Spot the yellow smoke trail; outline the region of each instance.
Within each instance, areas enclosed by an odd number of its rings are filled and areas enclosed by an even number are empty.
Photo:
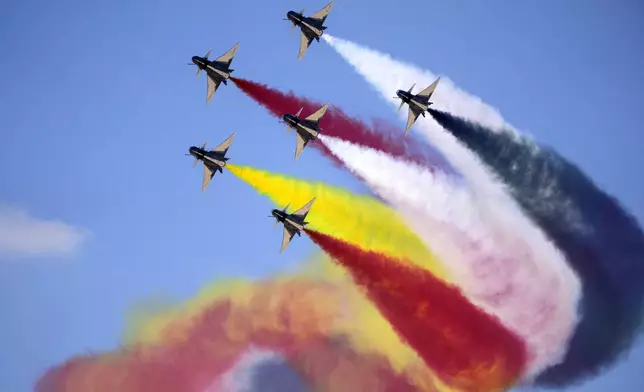
[[[445,280],[446,276],[445,268],[434,258],[416,235],[405,224],[392,209],[370,197],[351,194],[350,192],[319,182],[309,182],[245,166],[229,165],[225,166],[235,175],[255,188],[260,194],[268,196],[274,203],[281,207],[289,203],[293,209],[299,208],[316,196],[316,200],[307,218],[311,229],[332,235],[364,248],[412,261],[420,267],[427,269],[440,279]]]
[[[444,270],[419,240],[390,208],[370,197],[354,195],[346,191],[321,183],[312,183],[252,168],[228,164],[227,168],[238,177],[253,186],[258,192],[267,196],[280,207],[290,203],[292,210],[301,206],[314,197],[316,201],[307,219],[312,229],[332,234],[360,246],[413,261],[440,278],[444,278]],[[352,280],[346,272],[324,255],[310,264],[304,272],[274,280],[274,284],[288,284],[290,279],[306,276],[332,283],[342,289],[342,310],[329,327],[328,334],[341,334],[347,336],[357,351],[367,354],[379,354],[387,358],[396,371],[403,372],[423,391],[433,391],[438,386],[441,391],[452,391],[447,387],[440,384],[416,353],[399,338],[390,325],[357,287],[353,285]],[[129,342],[160,342],[170,339],[185,339],[181,331],[189,330],[191,320],[205,308],[217,300],[225,297],[241,307],[250,306],[257,294],[255,285],[242,280],[230,281],[211,285],[185,304],[159,312],[140,312],[133,318],[126,337]],[[321,298],[322,308],[330,306],[329,298]],[[171,325],[176,326],[169,332],[166,326]],[[270,325],[270,321],[261,324]]]

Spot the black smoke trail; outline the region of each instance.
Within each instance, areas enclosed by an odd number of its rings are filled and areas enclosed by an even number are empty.
[[[596,375],[616,360],[631,347],[641,329],[644,304],[644,234],[635,219],[621,207],[617,200],[600,189],[577,167],[549,148],[541,148],[525,138],[505,132],[495,132],[482,126],[444,112],[430,109],[430,113],[439,124],[455,136],[470,149],[508,185],[514,197],[524,210],[546,233],[566,256],[568,261],[582,279],[583,291],[581,310],[582,319],[572,339],[564,362],[545,371],[537,380],[538,385],[558,387],[568,385]]]

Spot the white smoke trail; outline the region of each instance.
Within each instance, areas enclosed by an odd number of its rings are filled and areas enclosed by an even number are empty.
[[[320,140],[355,174],[361,177],[377,194],[395,207],[428,247],[451,269],[451,275],[471,302],[500,319],[509,329],[526,340],[529,353],[529,367],[526,371],[526,377],[533,377],[551,364],[553,358],[560,358],[564,353],[563,349],[576,323],[576,304],[569,300],[571,296],[567,282],[554,270],[514,231],[493,220],[482,221],[480,211],[489,210],[488,199],[475,199],[468,188],[460,186],[440,171],[432,172],[415,164],[399,161],[384,153],[335,138],[320,135]]]
[[[386,101],[397,108],[401,101],[393,97],[398,89],[406,90],[415,83],[417,92],[433,83],[438,76],[430,71],[421,69],[413,65],[395,60],[390,56],[345,40],[325,34],[321,37],[360,73],[382,96]],[[472,95],[459,88],[448,78],[443,76],[433,97],[441,97],[431,106],[462,117],[475,119],[480,123],[492,129],[500,129],[504,128],[510,131],[515,131],[513,127],[504,120],[498,110],[484,103],[481,98]],[[408,114],[404,113],[405,121]]]
[[[568,289],[570,306],[575,309],[581,295],[581,283],[560,252],[537,226],[532,223],[521,211],[519,206],[510,196],[505,187],[480,161],[477,157],[463,146],[452,135],[445,131],[432,119],[419,118],[415,128],[421,131],[443,153],[453,166],[465,176],[475,198],[486,201],[489,208],[479,210],[482,222],[496,221],[500,226],[515,232],[529,244],[533,253],[540,255],[539,259],[543,263],[542,268],[548,268],[559,277]],[[394,60],[389,56],[344,40],[326,35],[325,40],[369,82],[392,106],[397,107],[400,102],[392,98],[398,88],[408,89],[414,82],[424,88],[437,78],[432,73]],[[448,78],[442,78],[434,94],[437,109],[447,111],[459,116],[473,120],[493,129],[506,129],[514,132],[513,127],[506,123],[497,110],[459,89]],[[564,353],[562,352],[550,359],[549,365],[555,365],[561,361]],[[530,373],[526,378],[531,379],[535,374]],[[577,320],[576,311],[573,317]]]
[[[419,90],[428,86],[438,77],[431,72],[395,60],[390,56],[345,40],[325,34],[323,38],[333,48],[380,94],[382,98],[397,108],[401,101],[393,97],[398,89],[406,90],[415,83]],[[420,116],[411,131],[422,130],[424,135],[438,148],[444,153],[454,167],[467,177],[469,182],[473,182],[478,190],[502,197],[500,184],[498,180],[492,184],[493,175],[486,170],[476,157],[464,148],[456,138],[444,130],[433,119]],[[451,80],[443,76],[433,95],[433,108],[449,112],[458,116],[474,120],[492,129],[505,129],[514,133],[514,128],[505,121],[497,110],[487,105],[479,98],[471,95],[456,87]],[[406,121],[407,111],[400,111],[401,118]]]

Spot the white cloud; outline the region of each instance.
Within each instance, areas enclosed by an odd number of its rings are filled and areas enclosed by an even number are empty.
[[[72,226],[61,221],[40,219],[29,215],[25,210],[7,205],[0,204],[0,256],[14,256],[25,257],[73,255],[86,239],[89,233],[86,229]]]

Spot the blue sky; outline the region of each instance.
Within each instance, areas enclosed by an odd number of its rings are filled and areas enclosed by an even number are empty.
[[[44,244],[27,237],[10,252],[0,248],[0,352],[0,386],[8,392],[30,391],[34,380],[48,367],[80,352],[113,348],[119,341],[126,311],[138,300],[156,296],[184,299],[215,279],[233,276],[261,277],[292,268],[315,248],[305,237],[293,242],[285,254],[279,256],[280,234],[266,216],[273,205],[228,173],[216,177],[203,195],[200,191],[201,173],[184,154],[190,145],[216,145],[234,131],[238,134],[229,154],[233,161],[362,190],[356,179],[333,167],[311,148],[294,164],[292,157],[295,141],[277,121],[231,85],[221,87],[209,105],[205,105],[206,81],[187,65],[192,55],[221,54],[239,40],[240,46],[233,64],[236,74],[343,106],[352,115],[384,117],[397,122],[394,112],[324,43],[314,43],[301,62],[297,61],[298,37],[281,18],[289,9],[316,11],[326,2],[273,1],[269,2],[151,1],[101,3],[72,0],[56,2],[9,1],[0,15],[1,80],[0,97],[0,204],[3,218],[37,226],[39,237],[54,237]],[[328,20],[329,32],[449,76],[460,86],[498,108],[510,123],[551,145],[579,165],[644,221],[644,183],[641,179],[644,112],[644,54],[642,50],[644,7],[639,1],[554,0],[439,2],[407,1],[403,7],[394,2],[357,0],[337,2]],[[644,347],[642,343],[628,359],[602,377],[570,391],[601,392],[614,388],[626,392],[641,390],[644,380]],[[62,221],[65,225],[47,225],[41,221]],[[36,245],[35,255],[21,255]],[[15,218],[18,210],[29,215]]]

